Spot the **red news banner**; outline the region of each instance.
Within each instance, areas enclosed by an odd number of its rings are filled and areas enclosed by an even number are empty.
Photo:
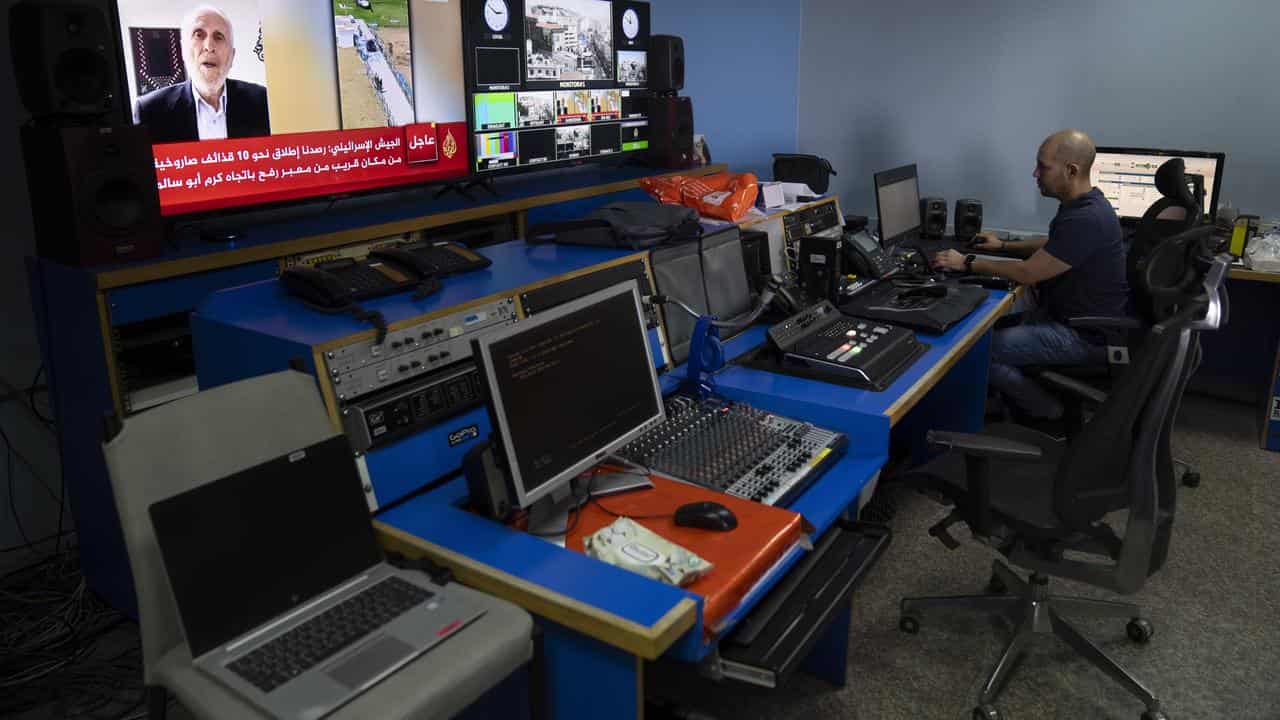
[[[407,183],[448,179],[465,175],[469,171],[465,123],[421,123],[402,127],[344,130],[154,145],[153,151],[162,215],[176,215],[241,205],[283,201],[322,194],[333,194]]]

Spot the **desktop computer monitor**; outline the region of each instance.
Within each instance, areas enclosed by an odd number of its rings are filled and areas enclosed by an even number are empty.
[[[921,226],[917,170],[915,163],[874,174],[874,182],[881,243],[887,249],[902,240],[919,232]]]
[[[1099,147],[1093,165],[1091,175],[1092,184],[1101,189],[1112,204],[1122,223],[1133,224],[1140,220],[1146,212],[1161,196],[1154,183],[1155,171],[1169,158],[1180,157],[1184,160],[1186,174],[1201,176],[1204,195],[1204,216],[1209,222],[1215,221],[1225,157],[1224,153],[1133,148]]]
[[[515,507],[528,508],[541,499],[562,500],[573,478],[666,419],[662,396],[654,367],[637,282],[630,280],[570,302],[473,342],[473,349],[487,387],[490,414]]]

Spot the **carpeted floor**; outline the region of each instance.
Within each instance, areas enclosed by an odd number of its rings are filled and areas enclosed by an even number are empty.
[[[1137,647],[1124,637],[1124,621],[1077,621],[1077,626],[1155,692],[1171,720],[1280,720],[1280,524],[1275,520],[1280,503],[1280,455],[1258,449],[1254,412],[1244,406],[1188,396],[1180,416],[1174,440],[1175,457],[1190,459],[1204,477],[1199,489],[1181,488],[1172,549],[1167,563],[1132,600],[1140,604],[1156,629],[1150,645]],[[690,709],[721,719],[788,718],[968,720],[985,677],[1012,630],[1007,624],[962,614],[926,616],[918,635],[905,635],[897,629],[899,599],[904,596],[981,592],[996,553],[971,542],[952,552],[925,532],[944,510],[923,496],[903,492],[892,526],[895,534],[890,548],[855,596],[847,685],[841,689],[798,672],[779,689],[769,691],[728,681],[716,684],[698,677],[687,666],[654,668],[648,687]],[[1137,720],[1143,709],[1141,703],[1050,635],[1040,637],[1016,669],[996,705],[1006,720],[1057,718]],[[1106,597],[1086,586],[1053,579],[1050,589],[1058,593]]]

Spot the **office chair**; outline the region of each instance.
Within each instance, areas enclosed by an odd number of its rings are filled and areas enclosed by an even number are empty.
[[[1179,298],[1185,290],[1182,285],[1183,278],[1143,278],[1151,267],[1149,259],[1153,251],[1165,241],[1201,226],[1204,187],[1198,184],[1199,194],[1192,191],[1182,158],[1171,158],[1158,167],[1154,180],[1161,197],[1147,209],[1128,243],[1125,264],[1134,320],[1118,324],[1110,318],[1074,318],[1067,321],[1069,326],[1096,331],[1105,337],[1107,361],[1106,365],[1030,366],[1023,371],[1052,388],[1062,388],[1067,378],[1083,382],[1104,392],[1129,361],[1133,343],[1142,336],[1141,330],[1157,322],[1159,318],[1168,314],[1168,309],[1162,307],[1166,297]],[[1059,391],[1065,406],[1064,421],[1066,436],[1072,437],[1079,433],[1084,421],[1086,408],[1097,405],[1096,397],[1085,393],[1077,386],[1066,392]],[[1175,464],[1182,467],[1181,480],[1188,487],[1198,487],[1202,478],[1188,462],[1174,459]],[[1150,291],[1151,279],[1166,290]],[[1187,274],[1193,271],[1184,266],[1177,270]],[[1225,290],[1221,302],[1226,303]],[[1165,262],[1161,267],[1172,267]]]
[[[286,371],[213,388],[124,419],[109,418],[104,451],[136,589],[149,717],[164,718],[170,692],[198,718],[265,718],[264,714],[193,666],[148,514],[150,504],[335,435],[313,379],[299,372]],[[454,583],[450,589],[486,609],[486,617],[334,711],[332,718],[449,717],[461,711],[532,657],[532,620],[525,610]],[[287,571],[289,559],[281,558],[282,571]]]
[[[913,486],[930,488],[955,503],[952,513],[929,531],[951,548],[959,547],[948,528],[963,521],[975,538],[995,548],[1015,565],[1031,570],[1024,581],[1005,563],[996,559],[986,595],[903,599],[899,627],[906,633],[918,633],[921,615],[928,610],[948,608],[974,610],[1012,618],[1017,630],[985,682],[972,716],[977,720],[997,720],[1001,716],[992,704],[1033,635],[1050,631],[1140,699],[1146,707],[1142,720],[1165,720],[1157,697],[1065,620],[1063,616],[1128,619],[1127,635],[1137,643],[1149,642],[1154,630],[1136,604],[1049,595],[1048,577],[1062,577],[1127,595],[1138,591],[1166,560],[1176,506],[1177,485],[1167,448],[1177,404],[1200,354],[1196,324],[1218,322],[1219,292],[1229,261],[1221,257],[1198,264],[1204,292],[1185,295],[1172,314],[1149,328],[1133,362],[1122,373],[1090,422],[1066,443],[1014,424],[991,424],[982,435],[930,431],[930,446],[946,452],[907,477]],[[1107,514],[1127,510],[1122,536],[1105,519]],[[1156,259],[1176,265],[1185,261],[1172,245]]]

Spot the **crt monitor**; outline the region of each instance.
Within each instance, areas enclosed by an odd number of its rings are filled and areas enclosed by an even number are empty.
[[[645,108],[650,12],[649,3],[630,0],[463,0],[467,104],[474,173],[484,176],[616,158],[648,150],[648,125]]]
[[[1161,196],[1154,183],[1155,171],[1167,160],[1174,157],[1183,158],[1187,175],[1198,175],[1203,178],[1204,204],[1203,212],[1206,220],[1215,221],[1225,158],[1224,153],[1134,148],[1099,147],[1090,173],[1092,184],[1100,189],[1110,201],[1121,221],[1126,224],[1136,223]]]
[[[464,177],[470,165],[462,48],[462,0],[271,0],[192,0],[176,3],[159,0],[117,0],[127,91],[135,122],[146,126],[151,136],[162,215],[181,215],[254,204],[271,203]]]
[[[516,507],[529,508],[534,502],[568,487],[573,478],[664,420],[665,412],[650,349],[648,334],[636,282],[629,280],[570,302],[472,342],[489,395],[489,409]]]
[[[888,248],[918,232],[921,224],[920,215],[918,182],[916,164],[911,164],[874,174],[874,182],[881,243],[883,247]]]

